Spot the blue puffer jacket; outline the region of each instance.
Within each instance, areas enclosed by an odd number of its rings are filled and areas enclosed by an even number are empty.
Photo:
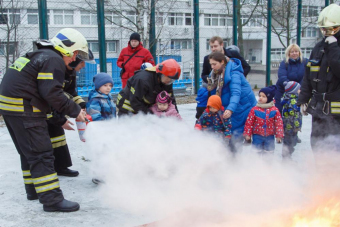
[[[107,95],[95,90],[92,90],[89,95],[88,101],[86,107],[87,114],[91,115],[93,121],[103,120],[107,120],[115,117],[116,113],[116,108],[114,103],[110,95]]]
[[[224,84],[222,91],[221,100],[222,98],[222,104],[226,110],[231,110],[233,113],[231,118],[232,124],[232,134],[239,136],[243,134],[245,122],[249,113],[251,108],[255,106],[257,102],[254,94],[249,83],[246,79],[243,74],[243,69],[241,63],[239,59],[231,58],[233,60],[228,62],[225,69]],[[204,107],[207,105],[208,95],[208,89],[202,86],[199,90],[196,98],[198,107]],[[216,94],[216,89],[209,92],[213,95]]]
[[[288,63],[285,63],[285,60],[281,62],[279,67],[278,74],[278,80],[276,84],[277,88],[275,95],[275,105],[279,110],[281,114],[282,112],[282,108],[281,99],[284,93],[285,89],[283,83],[286,81],[293,81],[297,82],[301,84],[303,77],[305,73],[305,67],[308,61],[309,60],[305,58],[303,61],[290,59]]]

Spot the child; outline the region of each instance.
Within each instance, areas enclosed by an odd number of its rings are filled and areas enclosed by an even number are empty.
[[[170,96],[166,91],[162,91],[162,92],[158,94],[156,98],[156,102],[150,109],[154,114],[160,117],[164,116],[167,117],[173,116],[176,117],[181,120],[182,119],[180,115],[177,111],[175,107],[172,103],[172,100]]]
[[[216,133],[222,137],[228,145],[231,137],[231,119],[229,118],[225,119],[221,116],[223,116],[224,108],[222,104],[221,98],[217,95],[213,95],[211,96],[210,96],[207,103],[207,107],[203,113],[200,117],[196,122],[195,128],[199,130],[208,131],[210,131]]]
[[[302,121],[302,116],[300,112],[300,107],[296,105],[298,97],[298,94],[300,90],[300,84],[294,81],[290,81],[288,82],[284,82],[285,88],[285,92],[282,99],[281,103],[283,107],[282,112],[284,128],[284,136],[282,154],[283,158],[291,158],[291,155],[294,151],[294,147],[297,142],[297,131],[301,131]]]
[[[93,78],[95,89],[90,92],[88,100],[89,100],[86,106],[86,110],[89,115],[91,115],[93,121],[106,120],[110,119],[115,117],[116,109],[115,105],[110,95],[111,90],[113,86],[113,80],[111,76],[106,73],[97,73]]]
[[[259,92],[259,97],[257,105],[251,109],[247,119],[245,125],[244,133],[245,141],[249,143],[251,142],[251,137],[253,134],[253,141],[252,143],[259,152],[269,153],[273,153],[275,148],[274,137],[275,136],[278,143],[281,143],[283,136],[283,124],[280,112],[274,104],[273,99],[275,95],[276,87],[277,86],[273,85],[272,86],[263,88]]]

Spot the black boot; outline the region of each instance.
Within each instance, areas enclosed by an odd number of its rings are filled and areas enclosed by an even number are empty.
[[[25,187],[28,201],[29,200],[37,200],[38,198],[38,196],[35,189],[34,185],[33,184],[31,185],[25,185]]]
[[[78,203],[76,202],[69,201],[65,199],[60,202],[49,206],[45,205],[43,205],[43,210],[47,212],[57,212],[55,211],[64,212],[71,212],[79,210],[80,207]]]
[[[78,171],[72,170],[66,167],[67,168],[57,169],[56,168],[57,175],[71,177],[75,177],[79,175],[79,172]]]

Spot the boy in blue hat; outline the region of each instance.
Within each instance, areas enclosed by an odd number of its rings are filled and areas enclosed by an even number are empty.
[[[112,77],[106,73],[97,73],[93,78],[95,89],[90,92],[88,99],[89,100],[86,107],[87,114],[91,115],[93,121],[103,120],[107,120],[115,117],[116,111],[116,107],[110,94],[114,83]]]

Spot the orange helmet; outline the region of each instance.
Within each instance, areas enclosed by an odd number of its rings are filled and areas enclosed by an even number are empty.
[[[156,72],[159,73],[160,73],[172,79],[176,79],[175,80],[179,79],[179,78],[181,74],[181,70],[180,66],[175,59],[169,59],[157,64],[156,68]]]

